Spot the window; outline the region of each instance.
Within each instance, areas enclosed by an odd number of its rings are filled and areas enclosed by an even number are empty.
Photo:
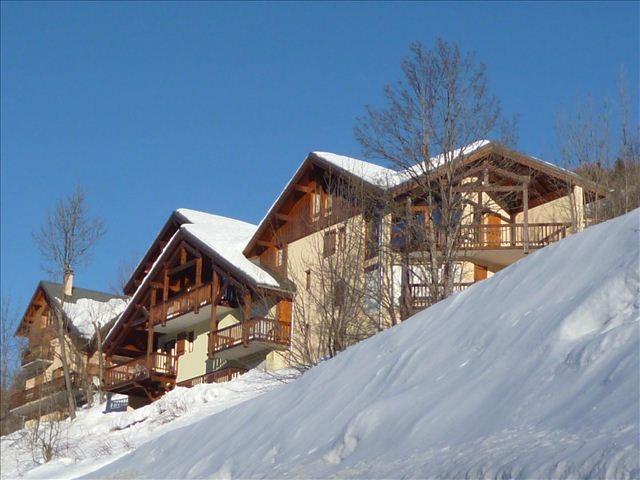
[[[332,214],[333,202],[332,196],[330,193],[326,193],[324,197],[324,212],[325,216],[329,216]]]
[[[336,281],[333,287],[333,299],[334,307],[340,307],[344,305],[345,299],[346,290],[347,286],[345,281],[341,279]]]
[[[365,242],[365,259],[370,259],[374,257],[378,254],[379,243],[380,239],[380,219],[376,216],[366,219],[365,230],[366,230],[365,235],[366,235]]]
[[[406,244],[405,232],[406,228],[406,221],[398,217],[394,217],[391,228],[391,245],[393,249],[401,251],[405,250]]]
[[[310,291],[311,287],[311,270],[306,270],[305,273],[305,287],[307,291]]]
[[[332,255],[336,252],[336,245],[337,231],[335,230],[324,233],[323,244],[323,253],[324,259]]]
[[[311,209],[312,220],[316,221],[319,217],[321,208],[321,190],[317,185],[315,190],[312,194]]]
[[[280,269],[284,269],[286,268],[287,256],[287,247],[288,246],[284,245],[282,247],[278,248],[276,248],[276,254],[275,263],[277,268]]]
[[[338,248],[342,251],[344,251],[346,247],[346,226],[342,226],[338,228]]]

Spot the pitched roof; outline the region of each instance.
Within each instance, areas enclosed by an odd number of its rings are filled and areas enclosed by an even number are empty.
[[[265,269],[246,258],[242,251],[248,240],[255,232],[256,226],[240,220],[199,211],[181,208],[172,212],[172,217],[179,216],[185,223],[180,226],[163,248],[133,295],[129,307],[122,312],[120,319],[136,304],[148,282],[157,271],[163,260],[183,238],[190,240],[201,248],[210,256],[222,264],[228,270],[249,281],[259,287],[290,291],[291,287],[289,283],[281,281]],[[117,320],[105,337],[104,343],[109,342],[121,320]]]
[[[294,174],[273,203],[259,224],[254,234],[248,242],[244,250],[245,255],[249,255],[253,246],[266,227],[269,219],[279,208],[297,180],[301,177],[307,166],[312,163],[318,164],[328,168],[333,168],[354,178],[361,180],[372,187],[384,190],[400,190],[408,188],[411,182],[416,176],[424,173],[422,166],[418,165],[397,171],[374,163],[350,157],[327,152],[314,151],[308,154]],[[517,152],[492,141],[483,139],[471,143],[454,150],[451,155],[454,159],[463,154],[467,159],[477,155],[483,155],[483,152],[495,151],[508,156],[518,162],[541,170],[550,175],[564,179],[569,175],[578,184],[599,194],[604,195],[600,187],[571,171],[534,157]],[[443,153],[430,158],[431,168],[436,172],[443,164],[447,155]]]
[[[127,303],[127,297],[74,286],[72,290],[72,295],[65,299],[63,312],[66,324],[70,332],[86,341],[91,340],[95,333],[94,322],[103,328],[116,318],[124,309]],[[54,302],[59,306],[63,286],[59,283],[48,281],[40,281],[36,290],[42,289],[50,304]]]

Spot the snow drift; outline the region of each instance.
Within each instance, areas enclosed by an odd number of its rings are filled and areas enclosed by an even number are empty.
[[[328,477],[569,478],[601,477],[636,478],[640,475],[638,462],[639,436],[639,268],[639,210],[600,225],[539,251],[469,289],[418,314],[402,324],[357,345],[313,369],[294,382],[146,444],[88,476],[94,478]]]

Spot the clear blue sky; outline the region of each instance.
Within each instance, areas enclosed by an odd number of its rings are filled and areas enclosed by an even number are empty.
[[[352,132],[355,117],[361,114],[366,103],[380,104],[382,87],[400,78],[399,62],[413,40],[431,46],[436,36],[459,43],[464,50],[473,50],[487,65],[492,89],[501,99],[506,113],[519,115],[520,150],[554,161],[553,117],[561,107],[572,107],[590,92],[597,98],[615,95],[617,72],[624,65],[634,91],[638,90],[638,3],[627,3],[362,3],[270,4],[176,3],[30,4],[1,3],[1,237],[2,295],[10,294],[20,314],[39,279],[45,276],[31,236],[57,198],[79,184],[87,190],[93,211],[105,219],[109,232],[97,247],[90,267],[77,272],[77,285],[105,290],[114,281],[118,262],[140,257],[174,208],[188,207],[257,222],[309,150],[325,150],[358,156],[360,151]],[[632,105],[637,119],[637,96]]]

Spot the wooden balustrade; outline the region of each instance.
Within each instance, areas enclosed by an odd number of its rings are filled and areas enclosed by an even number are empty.
[[[525,235],[525,223],[504,224],[474,224],[461,227],[460,236],[462,249],[488,249],[511,248],[524,248],[526,242],[530,248],[540,248],[566,237],[571,224],[567,223],[529,223],[526,227],[528,239]]]
[[[216,331],[210,334],[210,349],[213,353],[233,347],[241,344],[246,346],[251,341],[262,341],[282,345],[290,345],[291,335],[291,324],[267,318],[255,317],[250,320],[238,323]]]
[[[138,357],[128,362],[110,367],[105,370],[104,380],[104,384],[107,389],[116,385],[132,381],[143,380],[155,375],[167,377],[172,377],[176,375],[177,371],[177,363],[176,358],[168,354],[155,352],[151,354],[150,365],[146,355]]]
[[[25,365],[36,360],[45,360],[52,361],[54,353],[52,347],[49,345],[39,345],[24,351],[22,355],[22,365]]]
[[[10,410],[28,403],[46,398],[54,394],[66,390],[64,377],[58,377],[51,380],[40,384],[33,387],[16,392],[11,395],[9,400]],[[72,388],[78,388],[78,383],[76,373],[70,373]]]
[[[164,302],[151,307],[150,312],[150,317],[154,325],[163,323],[170,319],[198,309],[211,303],[212,299],[212,283],[210,282],[197,287],[193,287],[186,291]]]
[[[416,309],[421,309],[426,308],[432,304],[431,298],[434,297],[430,293],[432,288],[437,288],[444,292],[444,285],[438,285],[436,286],[424,283],[412,283],[408,285],[413,308]],[[453,292],[459,292],[467,288],[473,284],[473,282],[458,282],[453,284]]]
[[[179,382],[176,386],[181,386],[189,388],[199,384],[220,383],[229,381],[245,373],[248,370],[237,367],[225,367],[208,373]]]

